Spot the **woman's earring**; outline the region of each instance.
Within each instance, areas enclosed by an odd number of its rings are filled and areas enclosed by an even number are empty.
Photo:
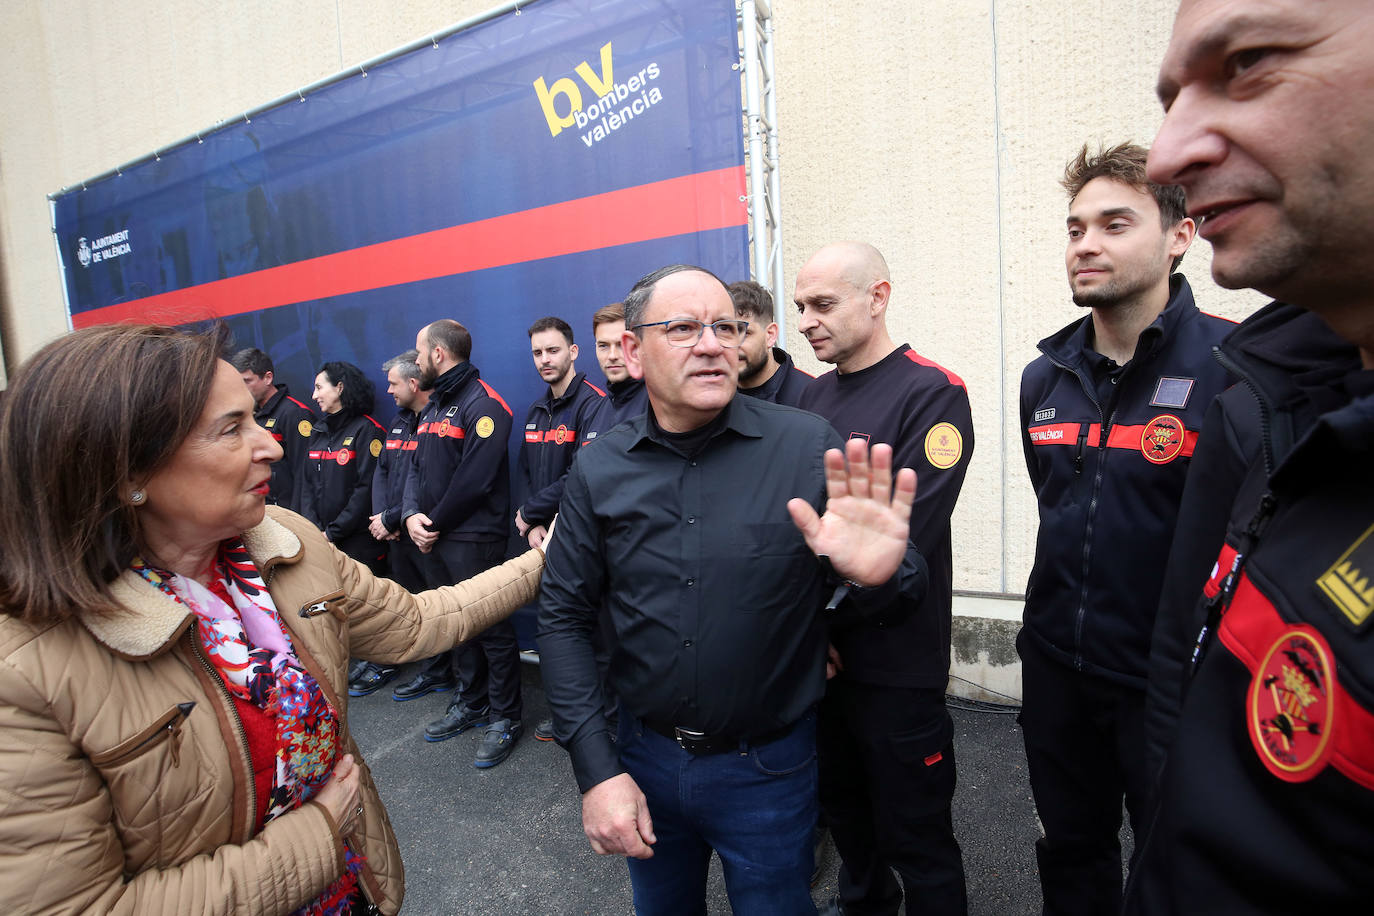
[[[141,490],[132,490],[129,497],[131,503],[136,506],[143,504],[146,498],[145,492]]]

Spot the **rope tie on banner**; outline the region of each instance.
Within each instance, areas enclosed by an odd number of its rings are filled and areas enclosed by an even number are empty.
[[[300,103],[304,103],[306,100],[303,94],[301,89],[298,89],[298,96]]]
[[[155,162],[160,162],[160,154],[159,150],[155,149],[154,154]]]
[[[248,112],[244,112],[243,117],[246,124],[251,125],[251,119]]]
[[[362,64],[358,64],[358,68],[363,78],[366,78],[368,74],[365,70]]]
[[[431,35],[431,40],[433,48],[437,50],[438,48],[437,39],[435,35]]]
[[[521,11],[518,4],[516,2],[514,10],[514,14],[517,16],[521,15]]]
[[[200,133],[198,132],[196,136],[197,142],[199,144],[203,144],[203,140]]]

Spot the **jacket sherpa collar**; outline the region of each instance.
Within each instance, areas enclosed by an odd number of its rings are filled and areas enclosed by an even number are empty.
[[[128,612],[102,615],[87,613],[80,615],[80,621],[97,640],[120,656],[132,659],[148,659],[167,651],[190,622],[192,615],[184,606],[170,600],[157,589],[132,570],[126,570],[111,586],[112,597]],[[302,546],[295,534],[269,516],[257,525],[242,534],[242,540],[251,558],[266,579],[271,568],[280,563],[294,564],[301,558]]]

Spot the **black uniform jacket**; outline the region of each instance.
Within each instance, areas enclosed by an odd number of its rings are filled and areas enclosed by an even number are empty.
[[[1271,472],[1294,445],[1296,432],[1308,429],[1323,412],[1338,405],[1334,398],[1338,380],[1359,367],[1358,348],[1337,336],[1317,315],[1290,307],[1270,307],[1229,336],[1212,354],[1239,382],[1216,398],[1208,411],[1187,478],[1166,571],[1151,646],[1145,720],[1150,772],[1158,774],[1174,731],[1193,647],[1204,617],[1198,598],[1209,578],[1225,536],[1237,496],[1252,461],[1258,457]],[[1265,387],[1286,393],[1271,403],[1272,395],[1263,393]]]
[[[366,562],[384,553],[368,530],[372,504],[372,489],[375,467],[383,446],[383,428],[369,416],[362,414],[345,417],[340,413],[326,415],[316,422],[310,442],[306,474],[303,484],[302,514],[323,530],[329,539],[352,557]]]
[[[274,394],[260,407],[254,410],[254,419],[268,431],[283,449],[283,457],[272,465],[268,502],[297,512],[301,501],[300,485],[305,467],[315,416],[309,407],[289,395],[286,385],[278,385]]]
[[[848,373],[829,372],[815,379],[804,392],[801,407],[828,419],[843,439],[863,438],[871,445],[886,443],[893,447],[893,468],[910,467],[917,472],[917,490],[910,521],[910,543],[928,565],[928,581],[913,589],[901,588],[886,611],[856,626],[837,621],[830,636],[844,663],[843,677],[871,685],[942,689],[947,685],[950,660],[952,585],[951,517],[974,449],[974,432],[966,387],[958,376],[922,357],[905,344],[871,367]]]
[[[546,524],[556,514],[564,486],[564,478],[580,448],[597,437],[606,394],[587,380],[584,373],[576,373],[562,397],[554,398],[551,390],[546,390],[544,397],[532,404],[528,413],[518,462],[524,501],[520,509],[523,519],[532,525]]]
[[[1198,311],[1185,278],[1176,274],[1171,279],[1172,295],[1164,312],[1140,334],[1133,357],[1110,383],[1092,362],[1106,359],[1090,348],[1091,314],[1039,343],[1043,355],[1028,365],[1022,377],[1020,405],[1023,450],[1040,513],[1035,562],[1028,582],[1024,614],[1024,630],[1053,658],[1078,670],[1144,689],[1149,647],[1163,574],[1188,468],[1209,402],[1229,384],[1228,374],[1210,352],[1236,325]]]
[[[624,421],[643,415],[648,409],[647,393],[642,379],[627,378],[619,382],[607,384],[607,396],[602,406],[604,415],[598,419],[597,427],[602,435]]]
[[[1374,894],[1374,682],[1374,408],[1374,371],[1356,369],[1331,386],[1337,404],[1309,426],[1285,454],[1271,427],[1262,433],[1264,452],[1251,463],[1202,601],[1209,634],[1188,687],[1161,783],[1159,807],[1128,888],[1128,914],[1369,913]],[[1304,397],[1289,375],[1247,361],[1242,369],[1258,394],[1262,416],[1282,421],[1283,405]],[[1298,310],[1275,305],[1252,318],[1257,324]],[[1243,333],[1231,341],[1242,358],[1248,354]],[[1277,464],[1270,474],[1265,459],[1272,455]]]
[[[835,578],[810,551],[787,511],[788,499],[799,496],[821,512],[825,503],[824,451],[841,443],[822,419],[794,409],[738,395],[692,445],[661,431],[648,413],[622,424],[584,448],[569,474],[541,586],[538,644],[558,741],[570,752],[578,784],[583,791],[623,771],[604,720],[601,684],[592,644],[604,612],[615,633],[608,677],[625,710],[633,716],[716,734],[751,738],[797,722],[824,693],[826,630],[821,611],[834,590]],[[924,561],[910,549],[900,571],[888,583],[841,602],[837,613],[862,615],[888,603],[899,581],[926,583]]]
[[[372,514],[381,514],[381,521],[388,530],[395,533],[401,526],[405,484],[418,443],[417,437],[418,415],[413,411],[402,407],[390,422],[384,442],[384,446],[375,470],[372,497]]]
[[[478,368],[468,361],[450,369],[436,380],[428,404],[419,417],[416,449],[406,484],[403,517],[420,512],[428,516],[441,537],[470,541],[504,540],[511,525],[509,466],[507,449],[513,414],[503,398],[480,378]]]
[[[764,400],[789,406],[799,406],[802,393],[813,380],[813,376],[796,367],[788,353],[780,348],[774,346],[771,353],[779,366],[772,376],[762,384],[750,389],[741,388],[740,393]]]

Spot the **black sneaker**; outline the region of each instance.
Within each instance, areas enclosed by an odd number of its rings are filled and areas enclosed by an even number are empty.
[[[485,729],[474,763],[477,768],[486,768],[493,767],[503,762],[510,754],[518,740],[522,730],[521,722],[508,719],[501,719],[491,722]]]
[[[443,716],[425,726],[424,737],[427,742],[439,742],[455,736],[471,728],[488,725],[490,711],[485,707],[479,710],[474,710],[462,703],[450,703]]]
[[[374,693],[393,679],[397,675],[399,669],[393,666],[384,666],[368,663],[360,673],[348,683],[348,690],[350,697],[363,697]]]
[[[394,701],[402,702],[414,699],[432,692],[440,692],[454,689],[456,682],[451,678],[444,678],[421,672],[410,680],[394,689],[393,696]]]
[[[541,741],[550,742],[555,740],[553,722],[551,718],[546,718],[539,723],[535,729],[534,736],[537,740]]]

